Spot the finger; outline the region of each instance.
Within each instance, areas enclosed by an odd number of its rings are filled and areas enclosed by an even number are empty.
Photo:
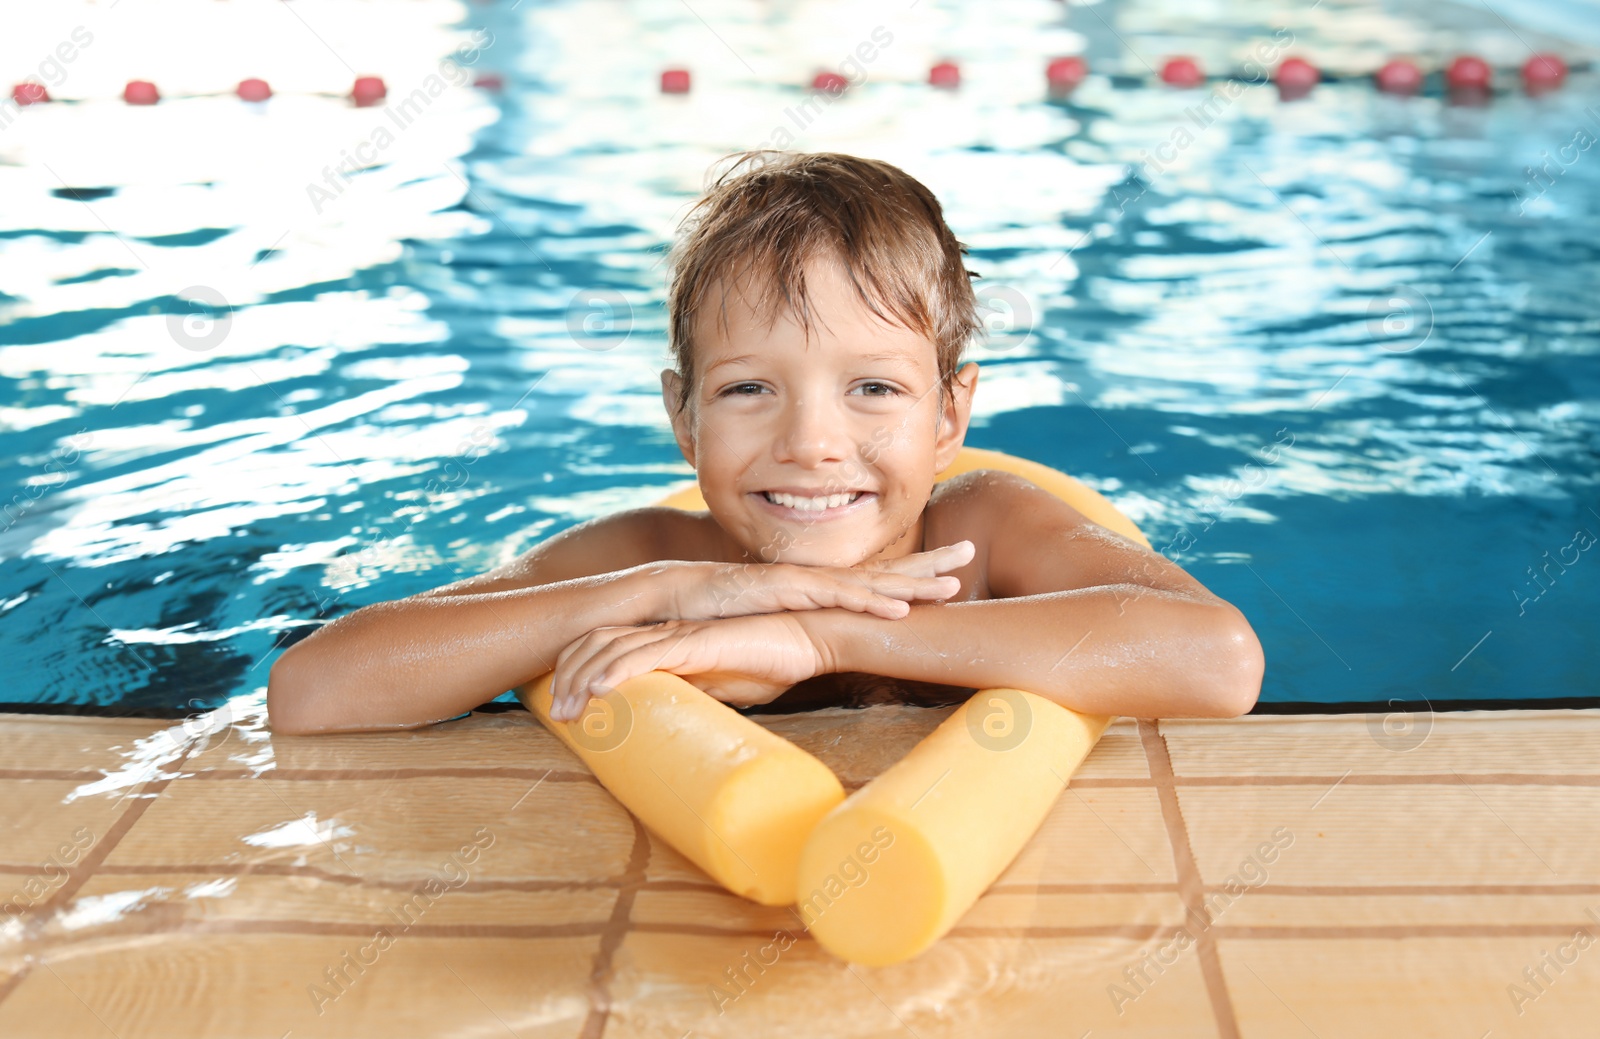
[[[580,698],[579,693],[582,687],[574,684],[574,675],[615,640],[634,633],[638,630],[627,626],[609,626],[594,629],[570,643],[560,652],[551,685],[552,702],[551,715],[554,720],[568,720],[578,716],[587,700],[587,692]]]
[[[569,661],[589,636],[585,635],[569,643],[558,655],[558,661],[551,678],[550,689],[551,698],[549,712],[552,719],[558,721],[565,720],[566,704],[566,692],[569,682]]]
[[[893,619],[904,617],[910,607],[900,598],[875,588],[865,573],[846,570],[827,572],[820,569],[804,584],[783,589],[779,594],[780,605],[785,612],[837,607]],[[911,590],[906,578],[890,576],[889,583],[900,585],[903,591]]]
[[[552,708],[552,719],[568,722],[575,721],[583,715],[593,694],[584,688],[571,684],[563,694],[559,704]]]
[[[684,643],[691,633],[685,632],[669,638],[659,638],[652,642],[631,647],[610,658],[603,667],[598,669],[591,680],[591,688],[597,696],[612,691],[630,679],[657,670],[673,671],[689,663],[683,651]]]
[[[975,545],[969,540],[963,540],[950,545],[874,563],[871,569],[886,572],[891,572],[920,577],[932,577],[940,573],[967,564],[975,555]]]
[[[737,707],[747,707],[770,702],[783,692],[770,684],[731,676],[717,683],[711,695],[725,703]]]
[[[685,630],[664,630],[660,625],[631,631],[609,641],[603,649],[581,663],[571,674],[571,695],[585,703],[590,694],[604,695],[628,679],[655,669],[688,634]]]
[[[917,576],[895,573],[876,573],[869,571],[859,575],[877,594],[909,602],[917,600],[949,598],[960,591],[960,580],[953,576]]]
[[[901,619],[909,613],[910,604],[900,597],[878,593],[866,593],[851,589],[835,590],[835,600],[834,605],[886,619]],[[829,605],[825,602],[818,605]]]
[[[875,595],[868,600],[868,607],[865,612],[887,619],[895,620],[900,619],[908,615],[910,611],[910,604],[903,599],[880,595]]]
[[[935,600],[951,598],[960,592],[961,581],[953,575],[919,575],[901,572],[848,569],[840,575],[845,582],[863,584],[878,596],[884,596],[910,603],[919,600]],[[903,616],[905,611],[896,611],[894,616]]]
[[[559,721],[568,722],[578,719],[583,714],[590,696],[586,693],[564,695],[560,703],[552,709],[552,718]]]
[[[573,698],[570,693],[570,678],[564,670],[559,670],[552,680],[550,714],[553,721],[568,721],[574,714]]]
[[[572,641],[559,652],[550,687],[551,697],[550,715],[553,720],[563,721],[568,720],[568,713],[571,707],[571,674],[573,669],[594,652],[601,641],[596,635],[597,629]]]
[[[925,553],[930,556],[934,564],[936,572],[942,572],[958,568],[972,561],[975,556],[975,544],[970,540],[963,540]]]
[[[793,609],[837,606],[890,619],[901,619],[908,615],[911,603],[917,601],[934,601],[952,598],[960,593],[961,581],[953,576],[913,576],[907,574],[846,569],[838,572],[812,591],[813,603],[786,608]]]
[[[615,655],[617,645],[625,640],[620,637],[595,646],[593,651],[571,661],[564,674],[560,701],[561,719],[570,720],[580,716],[593,692],[590,683],[596,669],[605,667]]]

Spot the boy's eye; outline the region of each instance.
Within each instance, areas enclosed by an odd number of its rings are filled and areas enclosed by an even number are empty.
[[[759,394],[765,391],[763,384],[756,382],[742,382],[728,386],[719,392],[719,396],[749,396]],[[879,381],[868,381],[856,387],[863,391],[864,395],[881,397],[896,395],[900,392],[894,385]]]

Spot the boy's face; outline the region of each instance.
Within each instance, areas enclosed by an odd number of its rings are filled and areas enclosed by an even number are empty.
[[[936,345],[926,337],[873,316],[835,262],[817,261],[806,268],[814,324],[809,342],[799,322],[786,310],[767,328],[737,290],[726,293],[726,328],[719,320],[717,291],[697,320],[694,344],[696,381],[688,408],[675,412],[681,379],[671,369],[662,373],[663,394],[680,448],[697,473],[700,488],[714,519],[748,554],[759,561],[844,566],[917,552],[922,534],[922,517],[937,473],[952,463],[965,437],[978,371],[970,362],[955,375],[948,395],[939,391]]]

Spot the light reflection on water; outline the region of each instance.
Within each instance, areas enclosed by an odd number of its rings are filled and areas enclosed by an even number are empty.
[[[572,522],[653,500],[688,473],[669,438],[655,374],[665,364],[661,249],[718,156],[771,140],[808,101],[799,84],[885,27],[890,33],[859,92],[812,112],[796,147],[870,154],[898,163],[933,188],[983,280],[1020,298],[1032,328],[971,352],[983,369],[971,442],[1039,459],[1103,489],[1199,579],[1246,610],[1268,650],[1268,700],[1359,700],[1592,694],[1599,579],[1585,555],[1538,594],[1528,575],[1584,527],[1600,534],[1599,306],[1594,291],[1600,149],[1567,166],[1534,198],[1526,170],[1583,130],[1600,136],[1595,73],[1577,72],[1563,92],[1535,100],[1507,93],[1483,108],[1384,97],[1350,79],[1285,105],[1270,86],[1248,86],[1201,127],[1190,114],[1205,96],[1091,78],[1067,103],[1041,98],[1043,60],[1084,49],[1093,69],[1135,76],[1175,49],[1226,69],[1281,27],[1332,69],[1374,69],[1393,48],[1482,50],[1500,65],[1520,64],[1521,45],[1473,14],[1359,3],[1252,4],[1197,23],[1153,3],[940,5],[729,4],[704,10],[717,36],[684,9],[524,3],[514,11],[427,4],[385,74],[397,98],[479,23],[495,33],[477,68],[506,74],[504,95],[453,85],[332,200],[310,198],[326,167],[369,137],[382,112],[289,92],[258,108],[217,96],[133,109],[109,99],[124,77],[85,60],[58,95],[88,100],[27,110],[0,138],[0,455],[14,504],[0,525],[0,614],[16,658],[0,700],[187,707],[260,691],[273,643],[365,603],[399,596],[489,568]],[[965,85],[953,94],[922,85],[928,63],[947,52],[962,57]],[[695,68],[692,94],[660,97],[653,77],[676,61]],[[196,284],[218,290],[231,310],[196,308],[178,294]],[[349,77],[336,67],[298,89],[344,91]],[[171,90],[226,89],[197,71]]]

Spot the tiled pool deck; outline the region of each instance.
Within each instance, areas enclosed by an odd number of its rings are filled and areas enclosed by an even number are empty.
[[[884,969],[847,965],[817,947],[792,913],[733,897],[646,831],[526,712],[481,714],[419,732],[365,736],[269,737],[256,717],[208,733],[163,721],[0,714],[0,873],[8,901],[0,925],[0,1037],[516,1036],[521,1037],[851,1036],[1158,1037],[1592,1037],[1600,1035],[1600,711],[1521,711],[1391,718],[1388,728],[1364,716],[1259,716],[1227,722],[1118,722],[1102,740],[1020,857],[947,937],[917,959]],[[881,705],[756,719],[821,757],[854,789],[897,760],[951,710]]]

